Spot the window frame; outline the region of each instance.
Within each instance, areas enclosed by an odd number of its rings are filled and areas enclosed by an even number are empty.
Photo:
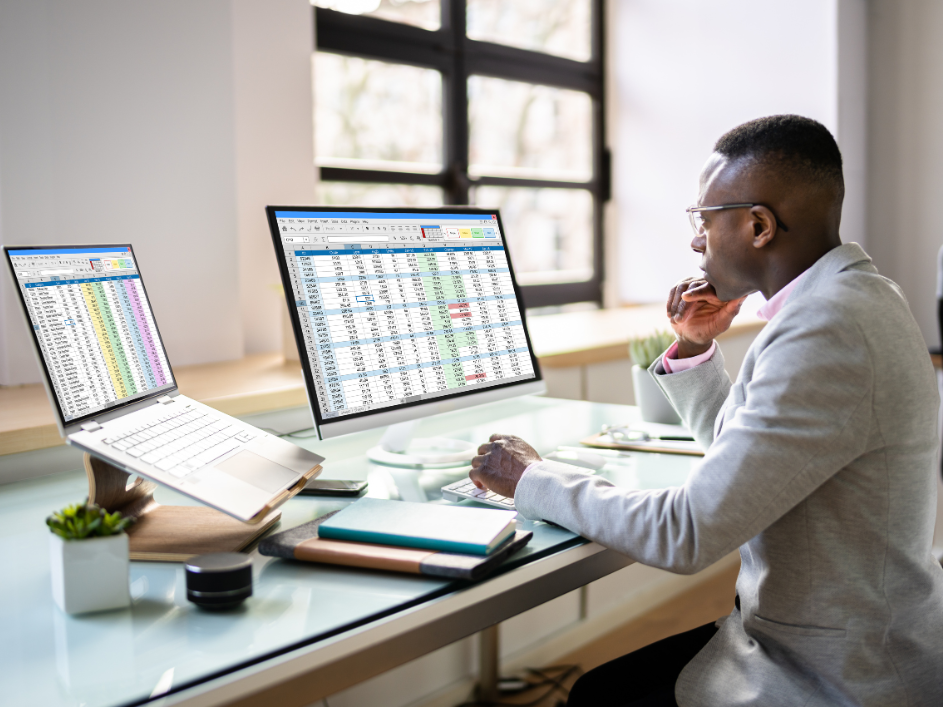
[[[468,205],[470,189],[480,186],[582,189],[591,193],[593,203],[593,276],[588,281],[520,286],[526,307],[543,307],[590,301],[602,305],[604,263],[603,204],[611,198],[611,158],[605,142],[604,41],[604,0],[591,0],[591,58],[585,62],[499,44],[469,39],[466,33],[466,0],[441,0],[441,29],[432,31],[406,24],[314,7],[315,50],[437,70],[443,79],[443,169],[437,174],[319,166],[320,180],[327,181],[435,186],[442,189],[446,205]],[[580,91],[588,94],[592,103],[592,176],[589,181],[579,182],[486,176],[470,177],[468,173],[469,136],[467,83],[471,74]]]

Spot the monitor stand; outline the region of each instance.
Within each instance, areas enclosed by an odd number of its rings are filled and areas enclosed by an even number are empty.
[[[391,425],[386,429],[378,445],[369,449],[366,455],[371,461],[390,466],[434,469],[468,465],[476,454],[478,445],[472,442],[441,437],[425,438],[412,438],[419,419]]]

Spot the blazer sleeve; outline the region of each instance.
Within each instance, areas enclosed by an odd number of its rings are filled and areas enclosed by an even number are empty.
[[[646,564],[681,573],[701,571],[768,527],[866,450],[871,415],[872,365],[866,341],[855,323],[838,315],[835,302],[811,302],[801,315],[777,329],[758,354],[749,386],[738,383],[724,412],[723,427],[699,465],[695,466],[683,487],[640,491],[620,489],[600,477],[583,475],[564,464],[545,462],[527,471],[516,488],[515,505],[525,517],[549,520]],[[713,410],[717,399],[707,396]]]
[[[674,407],[701,447],[706,450],[713,441],[715,421],[728,395],[732,385],[724,366],[724,359],[719,344],[710,359],[699,365],[685,371],[674,373],[667,373],[662,363],[663,355],[649,367],[649,373],[668,397]]]

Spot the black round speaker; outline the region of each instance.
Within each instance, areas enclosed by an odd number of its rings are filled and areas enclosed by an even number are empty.
[[[232,552],[206,554],[193,557],[185,563],[187,595],[188,599],[202,608],[218,610],[234,608],[252,595],[252,567],[250,557],[244,554]]]

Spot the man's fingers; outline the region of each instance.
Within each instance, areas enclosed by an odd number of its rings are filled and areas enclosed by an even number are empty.
[[[469,474],[470,480],[474,483],[476,487],[480,489],[484,489],[485,485],[481,479],[481,472],[477,469],[473,469]]]
[[[694,282],[682,295],[683,300],[687,302],[702,300],[712,300],[719,301],[713,287],[705,280]]]
[[[671,294],[668,305],[668,313],[671,318],[681,313],[680,305],[682,304],[683,300],[681,299],[684,288],[679,285],[673,288]]]
[[[674,313],[675,302],[678,295],[679,284],[678,286],[677,284],[670,290],[666,305],[668,317],[672,317]]]
[[[471,464],[472,468],[476,470],[477,469],[484,464],[485,457],[482,455],[473,457]]]
[[[689,283],[685,281],[676,287],[673,299],[671,305],[670,315],[676,319],[682,316],[685,310],[685,305],[684,294],[688,289]]]
[[[477,452],[478,455],[484,455],[488,453],[491,449],[491,442],[487,443],[484,443],[479,446]]]

